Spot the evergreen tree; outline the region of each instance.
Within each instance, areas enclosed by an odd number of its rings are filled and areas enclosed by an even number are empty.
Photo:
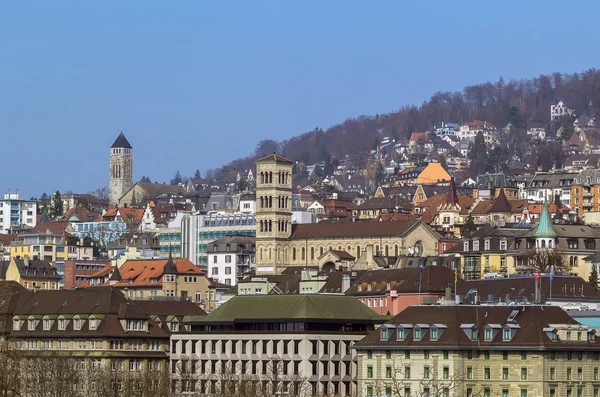
[[[592,269],[588,281],[591,286],[596,290],[598,290],[598,272],[596,268],[596,266],[592,266]]]
[[[447,171],[448,169],[448,167],[446,159],[444,155],[445,154],[440,154],[439,157],[439,162],[443,169]]]
[[[197,169],[194,174],[194,179],[200,179],[202,178],[201,173],[199,169]]]
[[[171,181],[170,184],[173,185],[177,185],[183,182],[183,179],[179,170],[178,169],[174,177]]]
[[[142,176],[142,179],[141,177],[140,182],[145,183],[152,183],[150,178],[147,176]]]
[[[488,166],[488,155],[483,134],[482,132],[479,132],[470,148],[468,153],[468,157],[471,161],[470,169],[471,173],[471,176],[476,176],[487,171],[489,171]]]
[[[64,204],[61,195],[59,191],[56,191],[53,195],[51,201],[52,213],[52,217],[56,218],[57,217],[62,215],[64,211]]]

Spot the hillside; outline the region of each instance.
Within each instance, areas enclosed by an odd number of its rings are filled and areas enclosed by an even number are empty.
[[[366,155],[387,135],[399,141],[406,140],[414,131],[431,131],[442,123],[456,123],[461,124],[474,120],[484,120],[502,128],[510,122],[516,131],[515,136],[518,141],[527,128],[540,127],[554,133],[561,125],[550,121],[550,105],[557,99],[564,99],[577,115],[587,114],[591,116],[598,113],[600,106],[600,70],[591,69],[581,73],[543,75],[530,79],[505,81],[502,77],[496,82],[489,82],[465,87],[462,91],[450,92],[437,92],[420,106],[409,105],[391,113],[351,118],[326,130],[318,128],[281,142],[266,140],[260,142],[254,153],[245,158],[235,160],[225,166],[226,170],[236,169],[243,170],[253,168],[256,158],[275,151],[290,159],[310,164],[321,161],[329,162],[348,157],[359,168],[363,169]],[[209,170],[209,176],[218,176],[220,169]],[[524,157],[531,154],[519,150],[517,154]],[[512,142],[516,147],[526,142]]]

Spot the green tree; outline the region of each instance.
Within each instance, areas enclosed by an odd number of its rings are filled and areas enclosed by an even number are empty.
[[[461,228],[461,234],[463,238],[469,238],[476,229],[476,226],[473,219],[470,213],[465,223]]]
[[[150,178],[147,176],[142,176],[142,179],[141,177],[140,182],[145,183],[152,183]]]
[[[471,161],[470,169],[472,177],[482,173],[488,171],[487,166],[488,159],[488,155],[483,134],[482,132],[479,132],[470,148],[468,153],[468,157]]]
[[[509,108],[508,120],[511,125],[515,128],[520,128],[522,123],[522,120],[519,108],[514,105]]]
[[[201,173],[199,169],[197,169],[194,174],[194,179],[200,179],[202,178]]]
[[[596,290],[598,290],[598,272],[596,268],[596,266],[592,266],[592,269],[588,281],[591,286]]]
[[[574,128],[572,124],[564,124],[560,129],[560,135],[561,139],[565,141],[569,140],[572,136],[574,132]]]
[[[177,170],[176,174],[170,182],[171,185],[177,185],[183,182],[183,179],[179,170]]]
[[[51,201],[52,213],[52,217],[56,218],[57,217],[62,215],[64,211],[64,205],[60,192],[57,190],[53,195]]]
[[[446,159],[444,155],[445,154],[440,154],[439,157],[439,162],[443,169],[447,171],[448,169],[448,167]]]

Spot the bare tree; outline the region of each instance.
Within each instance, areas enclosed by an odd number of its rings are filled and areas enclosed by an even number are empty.
[[[555,248],[539,248],[527,251],[526,253],[518,257],[516,266],[516,270],[520,272],[533,273],[537,271],[548,274],[553,266],[556,273],[568,273],[571,269],[571,265],[559,251]]]
[[[89,193],[97,198],[102,201],[108,201],[109,197],[109,189],[107,186],[103,186],[95,189],[89,192]]]

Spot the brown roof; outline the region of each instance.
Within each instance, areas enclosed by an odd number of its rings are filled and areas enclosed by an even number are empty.
[[[86,208],[79,207],[75,207],[68,210],[63,215],[61,219],[65,221],[70,221],[72,217],[76,218],[81,222],[87,222],[100,221],[102,216],[98,214],[91,211]]]
[[[390,290],[394,290],[400,293],[408,294],[418,293],[419,289],[423,293],[436,293],[443,294],[448,287],[454,287],[454,272],[449,268],[441,266],[425,266],[422,273],[419,268],[394,269],[366,271],[354,281],[351,287],[346,293],[347,295],[360,296],[387,295]],[[388,281],[391,285],[389,290],[387,285]]]
[[[429,137],[427,133],[419,132],[413,132],[410,137],[410,142],[414,142],[418,144],[423,144],[428,142],[429,141]]]
[[[291,238],[293,240],[328,238],[374,237],[382,237],[401,236],[417,225],[420,221],[398,221],[396,222],[354,222],[315,224],[298,224],[294,226]]]
[[[543,329],[552,325],[569,325],[576,326],[580,324],[558,306],[487,306],[455,305],[453,306],[411,306],[400,313],[392,320],[382,327],[388,328],[388,339],[381,340],[380,330],[373,332],[357,343],[355,347],[400,346],[404,349],[423,349],[423,345],[433,349],[437,346],[448,348],[461,348],[493,350],[504,350],[508,348],[529,347],[537,349],[544,348],[551,350],[590,349],[600,349],[600,338],[587,342],[587,336],[580,341],[564,341],[559,338],[553,341]],[[503,340],[502,327],[512,328],[514,333],[510,340]],[[433,325],[439,328],[437,341],[430,339],[430,329]],[[496,331],[490,340],[485,339],[484,328],[491,328]],[[421,339],[414,339],[414,329],[419,326],[423,329]],[[397,340],[397,328],[404,328],[405,338]],[[471,329],[476,329],[478,333],[476,339],[471,339]],[[508,321],[514,315],[514,320]]]
[[[328,252],[330,252],[341,260],[353,260],[356,258],[344,250],[331,250]]]
[[[71,223],[67,220],[61,220],[59,221],[53,221],[48,223],[38,224],[33,228],[31,234],[40,233],[45,233],[49,230],[51,234],[61,235],[65,236],[66,230]]]
[[[473,214],[486,214],[490,213],[494,203],[494,201],[488,200],[480,200],[475,206],[471,212]],[[528,203],[528,200],[515,199],[517,200],[507,200],[510,205],[510,211],[505,212],[517,213],[521,213]]]
[[[368,200],[364,202],[355,209],[360,210],[383,210],[381,209],[390,210],[394,209],[397,207],[404,209],[412,209],[413,206],[411,201],[402,197],[391,197],[375,197]]]
[[[428,224],[432,222],[439,212],[438,208],[447,203],[447,193],[442,194],[437,194],[430,197],[423,202],[414,207],[421,210],[420,216],[422,221]],[[458,194],[458,203],[461,208],[461,213],[466,213],[470,209],[474,202],[473,198],[469,196],[461,194]]]
[[[180,301],[176,300],[133,300],[133,302],[145,312],[150,315],[166,316],[171,315],[177,316],[198,315],[206,315],[205,311],[197,305],[188,300],[184,300]]]
[[[499,301],[504,302],[508,299],[512,301],[522,301],[525,297],[530,303],[534,302],[535,294],[535,276],[530,276],[475,280],[467,281],[457,287],[457,294],[464,295],[471,289],[476,289],[481,301],[486,301],[490,298],[497,302]],[[570,276],[554,275],[552,284],[548,275],[540,275],[540,284],[542,301],[545,302],[550,298],[550,287],[552,291],[551,299],[557,301],[600,301],[600,293],[589,285],[582,277]]]
[[[266,156],[257,160],[257,162],[269,161],[273,161],[286,163],[293,164],[294,162],[282,156],[276,154],[272,154],[267,156]]]
[[[113,208],[109,208],[104,215],[103,218],[113,220],[117,215],[119,213],[123,221],[123,222],[134,225],[138,225],[141,221],[143,217],[145,210],[142,208],[118,207]]]
[[[382,222],[399,221],[415,221],[416,219],[414,215],[410,214],[396,213],[387,212],[382,214],[371,220],[376,222],[380,221]]]
[[[499,194],[494,200],[492,205],[489,210],[489,212],[494,213],[508,213],[512,211],[512,208],[504,192],[504,188],[501,188]]]

